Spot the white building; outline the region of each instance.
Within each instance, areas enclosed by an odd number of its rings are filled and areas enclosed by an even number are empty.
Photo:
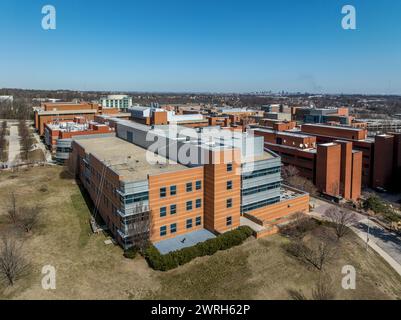
[[[4,95],[0,96],[0,102],[8,102],[12,103],[13,101],[13,96],[9,95]]]
[[[132,106],[132,97],[125,95],[107,95],[109,96],[100,98],[100,104],[101,104],[103,108],[113,108],[126,109]]]

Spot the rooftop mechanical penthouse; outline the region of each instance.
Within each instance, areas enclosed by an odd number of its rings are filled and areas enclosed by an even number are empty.
[[[125,120],[121,120],[116,123],[116,137],[82,139],[73,141],[69,165],[83,183],[95,205],[95,214],[99,214],[105,222],[119,244],[126,248],[134,245],[139,232],[147,232],[150,239],[162,253],[192,244],[190,238],[195,243],[236,228],[241,225],[249,225],[254,229],[257,237],[268,235],[277,231],[277,225],[289,219],[297,212],[307,212],[309,208],[309,195],[297,190],[285,188],[281,183],[281,158],[274,153],[264,151],[263,138],[213,127],[209,127],[197,130],[179,126],[148,126]],[[138,227],[145,219],[150,221],[147,230],[138,231]],[[232,135],[230,139],[222,138],[228,133]]]

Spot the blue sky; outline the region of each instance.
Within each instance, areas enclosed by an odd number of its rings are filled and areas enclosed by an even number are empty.
[[[98,1],[92,0],[0,0],[0,87],[54,89],[148,91],[245,92],[267,90],[305,91],[312,92],[401,94],[401,1],[397,0],[283,0],[279,1],[261,0],[232,1],[226,0],[149,0],[145,1],[129,0]],[[41,28],[41,8],[47,4],[55,5],[57,12],[57,30],[46,31]],[[341,8],[347,4],[355,5],[357,14],[357,30],[343,30]]]

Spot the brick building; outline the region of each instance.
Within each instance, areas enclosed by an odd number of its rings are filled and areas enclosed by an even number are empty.
[[[341,196],[347,199],[357,200],[361,194],[362,158],[362,152],[353,149],[352,142],[340,140],[336,140],[319,144],[317,138],[314,136],[292,131],[278,131],[270,129],[260,128],[256,128],[252,130],[256,136],[260,136],[264,137],[265,147],[280,155],[284,165],[288,165],[295,166],[299,171],[301,175],[311,180],[320,192],[333,196]]]
[[[130,121],[119,120],[116,126],[117,137],[107,138],[81,139],[73,141],[73,152],[68,165],[77,175],[89,193],[96,206],[96,211],[101,216],[116,239],[125,248],[132,246],[135,240],[135,227],[145,215],[150,217],[151,223],[149,230],[149,238],[161,252],[168,245],[172,250],[183,245],[180,240],[184,234],[189,246],[192,238],[202,235],[203,240],[245,224],[253,227],[258,237],[276,232],[278,224],[289,219],[297,212],[307,212],[309,208],[309,195],[300,191],[286,188],[281,183],[281,158],[274,153],[264,151],[263,138],[249,136],[241,132],[233,134],[233,138],[226,141],[221,140],[203,130],[191,130],[178,125],[173,133],[170,126],[148,126]],[[154,141],[165,140],[165,147],[158,149],[157,153],[151,152]],[[196,154],[185,161],[178,156],[184,150]],[[255,148],[248,149],[253,144]]]
[[[400,150],[401,146],[400,133],[390,133],[381,135],[377,135],[373,138],[368,138],[366,128],[358,128],[338,126],[333,126],[317,124],[305,124],[300,127],[303,134],[312,135],[316,137],[318,143],[323,143],[332,142],[339,139],[352,142],[352,148],[362,152],[362,185],[374,188],[393,189],[397,189],[401,187],[399,181],[401,169],[401,154]]]

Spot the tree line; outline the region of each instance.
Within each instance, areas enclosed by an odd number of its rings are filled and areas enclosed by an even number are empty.
[[[6,137],[7,133],[7,123],[8,122],[4,121],[1,123],[0,134],[0,162],[4,162],[7,161],[7,141]]]
[[[18,125],[19,137],[20,135],[21,156],[22,160],[28,160],[29,158],[29,152],[34,142],[34,139],[32,134],[25,120],[20,120]]]

